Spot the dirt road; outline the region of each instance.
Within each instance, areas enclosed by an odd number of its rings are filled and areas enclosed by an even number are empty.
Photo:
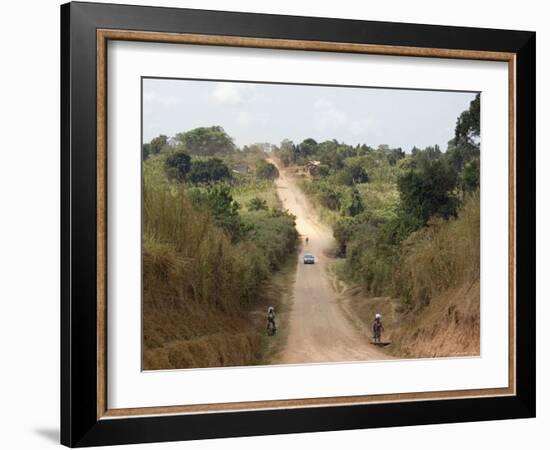
[[[275,357],[273,363],[282,364],[321,362],[335,362],[359,360],[388,359],[388,357],[376,347],[370,344],[367,337],[359,332],[347,319],[337,301],[337,294],[333,288],[327,268],[330,259],[326,254],[333,244],[332,230],[318,221],[305,196],[296,183],[275,161],[270,161],[279,167],[280,176],[276,181],[277,192],[285,208],[296,216],[296,227],[303,239],[296,270],[296,279],[293,291],[294,299],[289,321],[289,333],[286,347]],[[303,265],[303,253],[311,253],[317,258],[314,265]],[[305,243],[305,236],[309,237],[309,242]]]

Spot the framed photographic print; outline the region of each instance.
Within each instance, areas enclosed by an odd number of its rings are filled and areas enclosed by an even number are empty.
[[[70,447],[533,417],[535,408],[535,33],[531,32],[71,2],[61,7],[62,100],[62,194],[61,441]]]

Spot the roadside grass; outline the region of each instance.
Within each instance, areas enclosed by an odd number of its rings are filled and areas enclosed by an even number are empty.
[[[259,334],[262,336],[261,355],[255,364],[260,365],[264,365],[271,364],[273,359],[286,345],[289,334],[290,313],[292,308],[293,300],[293,288],[295,281],[296,271],[296,267],[298,260],[298,254],[296,253],[287,259],[284,265],[270,280],[262,291],[262,305],[261,316],[263,320],[258,329]],[[274,306],[276,314],[277,332],[274,336],[268,336],[266,332],[267,307]]]
[[[184,186],[167,180],[159,163],[144,164],[143,220],[143,365],[145,370],[252,365],[265,358],[265,312],[257,314],[268,303],[275,303],[277,294],[283,290],[273,276],[279,266],[284,266],[294,253],[296,237],[292,219],[286,216],[262,218],[254,221],[256,234],[235,244],[215,223],[210,212],[196,210]],[[264,195],[273,197],[274,189],[272,183],[263,185]],[[265,240],[270,246],[260,244]],[[273,193],[266,194],[268,187]]]
[[[396,276],[396,291],[410,309],[417,309],[429,304],[430,300],[444,291],[479,279],[480,267],[480,201],[479,191],[468,196],[456,219],[445,220],[438,218],[432,219],[427,226],[411,234],[403,243]]]

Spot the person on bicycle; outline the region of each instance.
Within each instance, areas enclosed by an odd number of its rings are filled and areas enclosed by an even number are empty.
[[[268,334],[271,330],[273,335],[274,334],[275,334],[277,327],[276,328],[275,316],[274,307],[270,306],[268,309],[267,318],[267,328]]]
[[[383,325],[381,321],[381,315],[377,313],[375,316],[375,319],[372,325],[373,340],[376,344],[381,342],[381,334],[384,329]]]

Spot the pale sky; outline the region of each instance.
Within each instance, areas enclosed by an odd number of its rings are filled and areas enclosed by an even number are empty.
[[[262,142],[267,142],[278,145],[285,137],[297,143],[310,137],[319,142],[333,139],[353,145],[360,143],[376,147],[381,144],[387,144],[391,147],[400,147],[408,153],[414,145],[420,148],[437,144],[445,151],[449,140],[454,137],[454,129],[457,117],[468,108],[476,93],[367,88],[318,86],[158,79],[143,79],[143,138],[146,143],[159,134],[170,136],[196,128],[220,125],[234,140],[237,146]]]

